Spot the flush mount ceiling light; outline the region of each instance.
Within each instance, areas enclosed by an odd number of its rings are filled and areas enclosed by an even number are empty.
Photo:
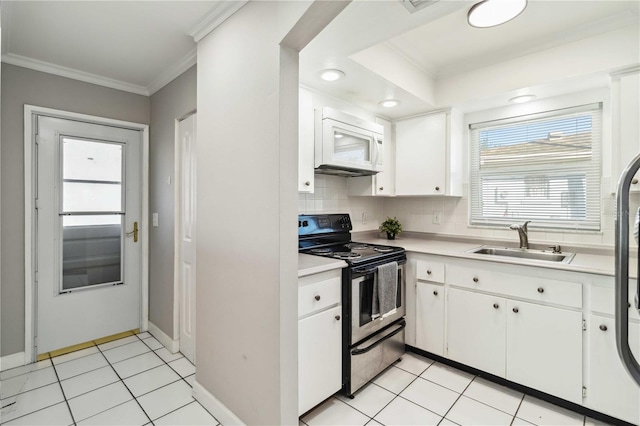
[[[323,70],[320,74],[320,78],[324,80],[325,81],[331,82],[336,81],[343,78],[346,74],[342,71],[337,69],[325,69],[327,70]]]
[[[471,26],[479,28],[487,28],[500,25],[509,21],[520,15],[527,5],[527,0],[484,0],[471,7],[468,13],[468,22]]]
[[[392,108],[400,104],[400,101],[399,101],[395,99],[389,99],[379,102],[379,105],[386,108]]]
[[[535,95],[528,94],[530,95],[525,95],[517,96],[513,98],[509,99],[509,102],[514,103],[524,103],[536,99]]]

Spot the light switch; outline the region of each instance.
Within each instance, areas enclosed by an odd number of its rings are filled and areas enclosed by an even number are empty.
[[[153,213],[152,216],[152,226],[154,227],[158,227],[158,213]]]

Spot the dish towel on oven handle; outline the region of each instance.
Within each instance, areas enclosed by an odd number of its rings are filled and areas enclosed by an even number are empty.
[[[395,313],[396,309],[396,304],[398,280],[398,262],[391,262],[386,264],[382,265],[377,268],[378,272],[373,284],[372,311],[372,319],[382,319],[388,315]]]

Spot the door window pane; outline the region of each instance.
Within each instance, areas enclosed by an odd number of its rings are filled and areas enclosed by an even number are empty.
[[[62,159],[62,176],[63,180],[62,197],[62,212],[66,213],[77,212],[122,212],[122,162],[123,148],[121,144],[90,141],[67,138],[63,138]]]
[[[63,216],[63,239],[62,291],[66,291],[99,284],[122,282],[122,215],[106,215],[102,216],[90,215],[77,215],[75,216]]]

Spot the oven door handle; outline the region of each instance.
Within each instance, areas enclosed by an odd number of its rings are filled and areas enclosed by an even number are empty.
[[[360,355],[368,352],[386,340],[394,336],[402,331],[406,326],[406,320],[401,320],[400,327],[391,333],[390,333],[381,339],[370,345],[364,348],[360,349],[355,349],[351,351],[351,355]]]
[[[363,274],[367,275],[368,274],[377,272],[378,268],[379,267],[374,267],[372,268],[365,269],[363,268],[357,268],[353,270],[353,273],[359,274]],[[405,264],[406,264],[406,260],[404,261],[397,262],[399,266]]]

